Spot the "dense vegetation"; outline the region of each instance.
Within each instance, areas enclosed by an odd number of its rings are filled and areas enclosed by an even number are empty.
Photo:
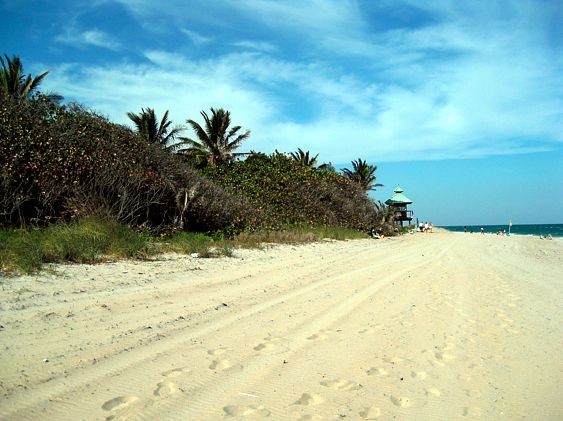
[[[161,235],[181,231],[217,233],[231,237],[239,233],[300,227],[334,227],[368,232],[374,228],[392,235],[393,227],[386,207],[370,199],[365,192],[376,186],[374,173],[376,168],[359,159],[353,162],[354,169],[337,173],[330,163],[316,167],[317,157],[301,150],[290,154],[275,153],[268,156],[261,153],[241,154],[235,151],[251,134],[232,124],[230,113],[220,108],[201,113],[204,125],[188,118],[187,123],[195,134],[193,138],[179,136],[187,127],[172,126],[167,111],[159,122],[153,109],[147,108],[138,113],[127,112],[136,130],[113,123],[95,112],[75,104],[60,105],[61,96],[43,94],[36,89],[47,72],[36,78],[24,74],[22,65],[17,57],[3,56],[0,72],[0,228],[14,228],[48,226],[54,222],[66,224],[83,220],[116,221],[143,232]]]
[[[205,179],[197,171],[163,148],[147,142],[127,128],[109,122],[106,118],[77,106],[58,106],[40,97],[24,101],[0,94],[0,225],[7,226],[41,225],[53,221],[66,221],[89,217],[111,218],[124,223],[157,231],[173,226],[200,231],[212,231],[230,227],[242,228],[256,225],[251,209],[242,200],[227,193],[219,186]]]
[[[247,159],[234,162],[227,166],[208,166],[203,170],[203,174],[225,187],[234,194],[245,198],[261,213],[263,222],[269,229],[279,229],[287,225],[295,224],[346,227],[368,232],[372,228],[382,224],[386,215],[385,208],[370,200],[361,186],[333,171],[316,169],[280,153],[275,153],[269,156],[262,154],[252,154]]]

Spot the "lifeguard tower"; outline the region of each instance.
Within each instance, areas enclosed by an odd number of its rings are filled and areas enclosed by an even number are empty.
[[[403,194],[404,190],[399,186],[397,186],[394,191],[395,194],[385,202],[389,207],[393,209],[394,219],[395,223],[400,224],[402,228],[403,222],[406,221],[409,226],[413,218],[413,211],[407,209],[407,205],[414,203],[407,197]]]

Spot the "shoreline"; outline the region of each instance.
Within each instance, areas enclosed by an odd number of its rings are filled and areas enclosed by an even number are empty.
[[[486,232],[483,234],[488,236],[503,237],[512,237],[532,239],[541,240],[551,241],[553,240],[563,242],[563,236],[554,236],[550,239],[545,238],[540,238],[540,235],[536,234],[526,234],[514,233],[499,235],[493,232]],[[447,232],[453,234],[481,235],[480,232],[475,232],[471,233],[469,232],[455,231],[451,231],[446,228],[442,227],[437,227]]]
[[[1,394],[0,418],[84,419],[119,418],[204,419],[230,418],[305,419],[347,417],[358,419],[397,417],[403,419],[516,419],[524,417],[556,419],[563,411],[558,392],[563,378],[560,353],[563,292],[563,242],[532,240],[516,235],[508,241],[498,241],[496,236],[462,236],[440,229],[432,233],[379,240],[330,241],[297,246],[280,244],[263,250],[236,250],[234,258],[202,259],[171,255],[162,260],[146,262],[130,261],[91,265],[57,265],[45,273],[4,279],[0,297],[4,351],[0,357]]]
[[[512,226],[510,235],[534,236],[538,236],[542,235],[545,236],[549,234],[554,238],[563,238],[563,224],[516,224]],[[474,233],[480,233],[481,226],[485,229],[485,233],[490,233],[495,234],[500,230],[504,230],[507,234],[509,229],[509,224],[496,224],[491,225],[467,225],[468,230],[472,229]],[[464,225],[453,225],[455,226],[443,227],[439,227],[451,232],[463,232]],[[512,232],[513,230],[520,231],[525,231],[523,232]],[[450,228],[456,228],[455,230]]]

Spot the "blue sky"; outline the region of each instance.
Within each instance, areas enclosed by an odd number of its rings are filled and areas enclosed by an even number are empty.
[[[377,199],[386,200],[398,183],[412,200],[416,216],[441,225],[503,223],[511,217],[514,223],[563,223],[563,1],[461,1],[367,0],[188,0],[48,1],[0,0],[0,53],[20,55],[28,73],[51,70],[42,87],[101,112],[117,123],[129,124],[125,112],[152,106],[160,116],[169,109],[172,121],[181,124],[213,106],[230,109],[234,122],[253,132],[244,148],[266,152],[304,149],[319,154],[319,160],[342,168],[358,156],[378,166],[378,181],[386,186],[373,193]]]

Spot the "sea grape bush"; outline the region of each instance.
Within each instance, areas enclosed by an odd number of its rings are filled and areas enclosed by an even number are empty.
[[[146,142],[126,127],[111,123],[104,117],[76,105],[58,106],[39,95],[29,100],[19,100],[0,94],[0,226],[23,226],[31,223],[42,224],[57,220],[70,220],[93,216],[107,217],[129,224],[155,230],[182,222],[185,228],[204,230],[216,230],[226,227],[244,227],[251,221],[250,210],[243,202],[207,180],[170,153]],[[186,206],[179,206],[178,193],[192,188],[193,194]]]
[[[297,224],[351,228],[366,231],[381,225],[385,212],[384,206],[373,202],[359,186],[336,172],[320,170],[301,164],[285,154],[277,152],[271,155],[256,153],[249,155],[247,159],[220,166],[208,166],[202,172],[212,180],[224,186],[232,193],[247,198],[261,214],[267,228],[277,229],[287,225]]]
[[[278,152],[269,156],[255,152],[243,160],[197,168],[189,164],[189,157],[182,157],[147,141],[127,127],[112,123],[105,117],[77,105],[59,105],[39,93],[30,98],[16,99],[0,93],[0,226],[46,225],[55,221],[70,221],[93,217],[114,220],[155,232],[182,230],[233,233],[258,229],[280,229],[289,225],[326,226],[357,229],[364,231],[385,226],[387,211],[385,207],[371,200],[359,186],[335,171],[315,169]]]

